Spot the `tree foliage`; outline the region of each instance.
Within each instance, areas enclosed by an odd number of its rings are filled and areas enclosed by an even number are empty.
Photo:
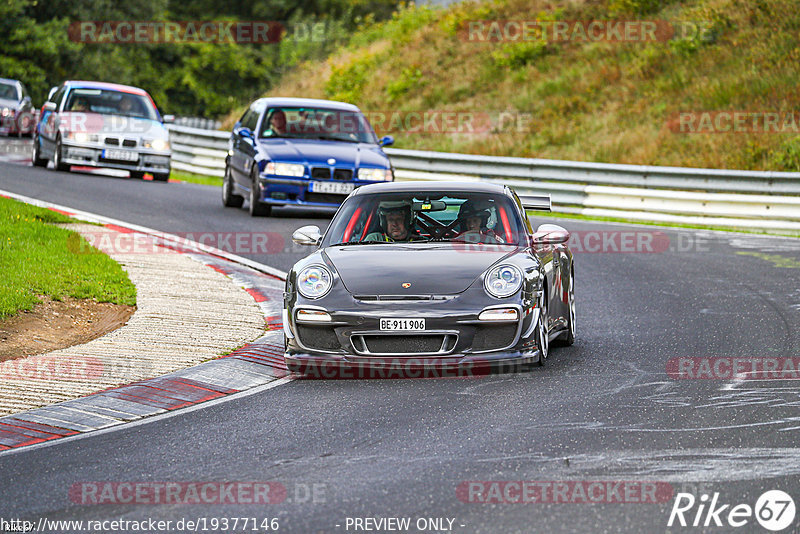
[[[164,112],[182,115],[217,116],[266,92],[287,69],[304,60],[324,56],[347,41],[351,32],[364,20],[389,19],[398,2],[393,0],[232,0],[224,4],[214,0],[141,0],[137,2],[118,2],[114,0],[0,0],[0,77],[19,79],[28,86],[36,105],[41,105],[50,88],[67,79],[87,79],[134,85],[148,90]],[[280,21],[287,32],[279,43],[238,44],[232,43],[159,43],[155,44],[85,43],[70,38],[69,25],[85,21]]]

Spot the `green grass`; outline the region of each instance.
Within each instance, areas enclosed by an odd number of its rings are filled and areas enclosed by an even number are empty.
[[[181,171],[171,170],[170,179],[182,182],[199,184],[204,185],[222,186],[222,178],[194,174]]]
[[[388,21],[365,26],[330,58],[304,62],[288,72],[266,96],[298,96],[348,99],[366,111],[461,111],[529,115],[531,120],[518,124],[510,122],[476,134],[391,132],[398,148],[437,150],[477,154],[655,165],[785,171],[800,171],[800,133],[788,126],[779,132],[676,133],[679,112],[747,111],[788,113],[800,109],[800,42],[797,38],[800,16],[796,0],[599,0],[588,2],[533,0],[495,0],[491,2],[459,2],[442,9],[406,6]],[[685,31],[666,41],[628,43],[571,41],[476,43],[465,39],[465,27],[472,20],[663,20],[678,24],[693,20],[701,31]],[[225,120],[228,126],[242,115],[239,108]]]
[[[800,232],[793,232],[790,230],[779,230],[759,229],[692,224],[657,221],[647,221],[636,219],[629,219],[621,217],[606,217],[554,212],[545,212],[534,210],[527,210],[526,212],[529,217],[542,218],[556,218],[578,220],[583,221],[614,222],[637,225],[668,227],[707,230],[754,234],[761,235],[773,235],[778,236],[800,238]]]
[[[58,300],[69,297],[128,305],[136,305],[136,289],[122,268],[109,257],[93,248],[77,233],[52,224],[75,222],[67,217],[53,211],[28,205],[6,198],[0,198],[0,310],[0,320],[22,311],[31,309],[40,301],[38,297],[43,295]]]

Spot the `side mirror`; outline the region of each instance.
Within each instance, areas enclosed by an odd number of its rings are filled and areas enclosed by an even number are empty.
[[[384,147],[392,145],[394,142],[394,138],[391,136],[385,136],[379,141],[379,146]]]
[[[567,242],[570,237],[570,233],[564,228],[560,226],[552,224],[542,224],[537,229],[533,236],[533,240],[534,244],[562,244]]]
[[[43,106],[42,111],[55,111],[56,109],[56,103],[51,101],[47,101]]]
[[[175,122],[175,115],[170,114],[168,115],[164,115],[163,118],[163,123],[167,124],[171,124]]]
[[[313,246],[317,246],[322,238],[319,227],[313,225],[309,225],[300,228],[295,231],[292,236],[293,242],[300,245]]]
[[[31,104],[31,99],[29,96],[25,96],[22,100],[22,103],[25,104]]]
[[[245,138],[254,139],[254,135],[252,131],[249,128],[243,127],[238,130],[238,133],[241,137]]]

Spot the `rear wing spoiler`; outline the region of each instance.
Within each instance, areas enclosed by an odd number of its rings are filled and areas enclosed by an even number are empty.
[[[552,211],[552,204],[550,195],[518,195],[523,206],[527,210],[539,210]]]

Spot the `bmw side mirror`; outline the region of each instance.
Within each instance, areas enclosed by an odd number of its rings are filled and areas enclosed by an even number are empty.
[[[164,115],[163,118],[163,123],[167,124],[171,124],[175,122],[175,115],[170,114],[168,115]]]
[[[42,111],[54,111],[56,110],[56,106],[55,102],[49,101],[43,105]]]
[[[394,138],[391,136],[385,136],[379,141],[379,146],[384,147],[392,145],[394,142]]]
[[[311,246],[317,246],[322,238],[319,227],[313,225],[309,225],[300,228],[295,231],[292,236],[293,242],[300,245]]]
[[[244,138],[254,139],[254,135],[252,131],[249,128],[243,127],[238,132],[239,135]]]
[[[570,234],[566,229],[560,226],[552,224],[542,224],[537,229],[533,236],[533,240],[534,244],[564,244],[569,240]]]

